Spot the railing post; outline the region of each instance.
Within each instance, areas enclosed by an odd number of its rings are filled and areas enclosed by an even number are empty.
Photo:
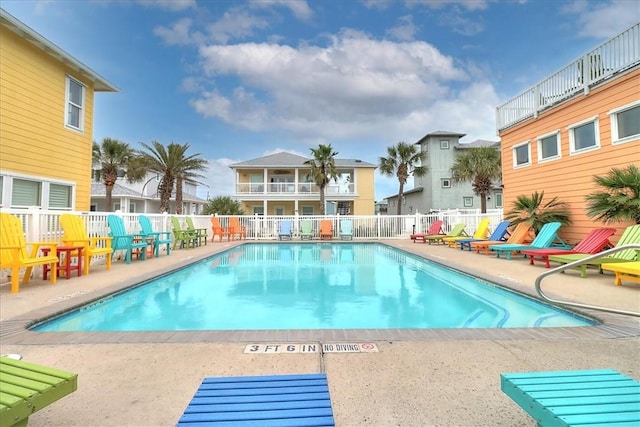
[[[40,238],[41,234],[41,221],[40,208],[36,206],[29,207],[29,213],[27,217],[26,227],[26,231],[27,241],[35,242],[39,242],[44,240]]]

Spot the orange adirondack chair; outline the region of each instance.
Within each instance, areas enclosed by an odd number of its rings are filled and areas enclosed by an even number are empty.
[[[246,239],[246,227],[242,226],[239,221],[238,217],[229,217],[229,233],[232,239],[238,238],[239,240]]]
[[[321,240],[327,238],[325,239],[331,240],[333,236],[333,230],[332,221],[330,220],[321,220],[320,223],[320,227],[319,236]]]
[[[481,241],[471,242],[471,248],[474,249],[478,253],[484,250],[485,255],[489,255],[490,251],[489,246],[493,245],[510,244],[522,244],[533,238],[530,224],[524,223],[524,222],[517,225],[517,227],[512,231],[508,240],[504,241]]]
[[[221,242],[225,236],[229,242],[230,238],[230,231],[228,227],[222,227],[222,226],[218,217],[212,216],[211,218],[212,238],[211,242],[214,242],[216,236],[218,236]]]
[[[34,243],[25,241],[22,225],[20,219],[12,215],[4,213],[0,213],[0,269],[11,269],[11,292],[15,293],[19,292],[19,271],[22,267],[26,269],[22,282],[23,286],[28,283],[34,266],[50,264],[51,272],[50,280],[51,284],[56,284],[58,259],[55,249],[57,243],[38,242]],[[44,246],[51,247],[53,255],[43,256],[38,256],[39,249]],[[31,246],[31,252],[27,253],[27,245]]]

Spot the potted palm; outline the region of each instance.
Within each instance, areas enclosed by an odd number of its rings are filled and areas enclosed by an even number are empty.
[[[640,225],[640,169],[635,165],[631,164],[625,168],[613,168],[604,176],[595,176],[594,181],[600,187],[600,191],[594,193],[586,196],[587,207],[587,215],[592,218],[603,221],[604,223],[630,220]]]
[[[559,222],[563,225],[571,224],[570,213],[565,202],[561,201],[554,197],[546,203],[544,200],[544,191],[539,194],[536,190],[530,197],[523,195],[518,196],[514,202],[511,210],[505,214],[505,218],[511,221],[514,226],[524,221],[531,225],[536,235],[544,224],[552,222]]]

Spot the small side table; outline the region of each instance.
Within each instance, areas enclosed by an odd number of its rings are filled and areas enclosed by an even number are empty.
[[[141,242],[144,237],[148,245],[146,249],[147,250],[145,259],[152,258],[154,257],[155,243],[155,238],[152,236],[137,236],[133,238],[135,243]],[[141,256],[140,252],[144,249],[137,249],[131,254],[136,256],[139,259]]]
[[[65,277],[67,280],[71,278],[71,272],[76,271],[79,278],[82,274],[82,262],[83,258],[82,254],[83,250],[83,246],[58,246],[55,248],[59,261],[57,269],[59,277],[63,271],[65,273]],[[50,270],[50,266],[46,263],[43,267],[43,280],[47,280],[47,276]],[[40,249],[46,257],[51,250],[51,247],[45,247]],[[71,264],[71,258],[76,256],[77,260],[76,266]]]

